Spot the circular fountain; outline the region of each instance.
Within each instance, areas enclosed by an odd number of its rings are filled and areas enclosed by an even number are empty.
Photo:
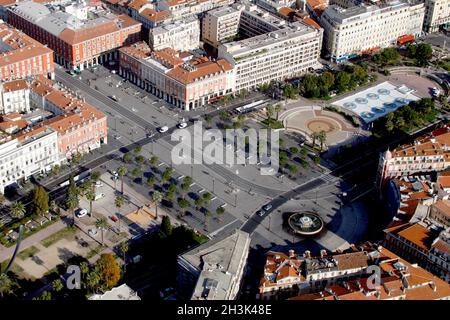
[[[290,228],[295,234],[303,236],[310,236],[315,235],[321,232],[324,226],[323,220],[316,213],[310,212],[296,212],[291,215],[288,220],[288,224]]]

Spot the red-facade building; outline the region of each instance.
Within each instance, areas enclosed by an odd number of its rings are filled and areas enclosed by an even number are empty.
[[[67,12],[52,10],[39,3],[28,1],[23,2],[8,10],[8,19],[9,23],[35,39],[44,43],[54,50],[56,62],[68,68],[82,70],[89,66],[103,63],[117,59],[117,48],[140,40],[141,24],[126,15],[117,15],[98,10],[89,15],[88,19],[80,18]]]

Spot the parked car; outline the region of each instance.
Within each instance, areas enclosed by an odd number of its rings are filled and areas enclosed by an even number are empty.
[[[86,209],[81,208],[76,211],[76,216],[79,218],[81,218],[87,215],[88,213],[87,209]]]
[[[266,213],[266,211],[262,210],[258,210],[256,213],[258,216],[263,217]]]
[[[187,127],[187,123],[185,122],[179,122],[181,123],[177,124],[177,126],[179,129],[183,129],[183,128]]]
[[[96,194],[94,198],[94,201],[101,199],[105,197],[105,194],[103,193],[98,193],[100,194]]]
[[[163,126],[159,128],[158,127],[158,131],[161,133],[167,132],[169,128],[167,126]]]
[[[98,180],[95,184],[95,187],[103,187],[103,183],[99,181]]]
[[[264,211],[270,211],[268,210],[272,209],[273,206],[270,204],[266,204],[268,205],[263,206]]]
[[[119,101],[119,97],[118,99],[115,95],[110,96],[111,99],[117,102]]]

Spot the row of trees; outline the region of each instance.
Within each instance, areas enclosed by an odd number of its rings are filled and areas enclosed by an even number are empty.
[[[338,94],[349,90],[353,90],[356,86],[365,84],[368,82],[369,76],[367,69],[356,65],[347,65],[344,70],[336,73],[326,72],[321,75],[308,74],[304,76],[299,85],[299,91],[301,95],[307,98],[328,98],[331,91],[337,91]]]
[[[428,98],[423,98],[417,101],[413,101],[395,111],[388,114],[384,117],[377,120],[374,125],[374,129],[378,134],[383,135],[394,133],[396,131],[400,131],[407,132],[415,128],[417,128],[435,120],[437,113],[432,99]]]

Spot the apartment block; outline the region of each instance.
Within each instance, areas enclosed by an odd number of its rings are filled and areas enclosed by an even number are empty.
[[[15,80],[7,82],[0,82],[0,114],[17,113],[22,113],[30,111],[30,90],[29,85],[26,80]]]
[[[263,300],[281,299],[291,297],[301,293],[307,293],[323,289],[327,285],[334,284],[340,281],[347,281],[365,273],[368,266],[372,263],[373,257],[367,252],[355,249],[354,251],[329,253],[325,250],[321,250],[320,255],[314,258],[308,250],[302,255],[296,254],[294,250],[289,250],[288,254],[281,252],[275,252],[271,251],[268,253],[263,275],[260,282],[259,293],[259,298]]]
[[[50,170],[53,165],[59,162],[58,143],[57,132],[50,128],[46,127],[41,127],[36,129],[26,130],[15,136],[11,136],[4,133],[0,132],[0,192],[3,193],[5,187],[18,181],[26,179],[33,174]]]
[[[197,247],[183,254],[178,256],[178,274],[177,278],[180,294],[184,297],[193,300],[235,300],[238,296],[240,289],[242,279],[245,273],[250,244],[250,239],[249,234],[237,229],[233,234],[220,237]]]
[[[380,285],[374,286],[370,275],[363,275],[355,279],[340,282],[328,285],[321,291],[303,294],[291,298],[288,300],[332,300],[336,301],[341,300],[370,300],[374,301],[379,300],[450,300],[450,285],[419,266],[410,263],[382,246],[377,247],[370,243],[366,243],[361,246],[370,253],[375,258],[372,265],[378,267],[380,271]]]
[[[206,104],[210,99],[233,92],[234,86],[234,75],[232,67],[225,59],[218,59],[214,61],[206,57],[194,57],[190,52],[180,52],[169,48],[153,51],[143,41],[120,49],[120,59],[119,74],[158,97],[184,110],[191,110]]]
[[[268,83],[273,80],[280,81],[289,78],[298,76],[309,70],[314,69],[319,67],[318,59],[320,55],[322,40],[322,29],[315,28],[303,22],[294,22],[274,31],[243,40],[221,44],[218,50],[218,56],[230,62],[233,67],[236,78],[235,90],[250,89],[255,88],[263,83]]]
[[[0,192],[4,192],[4,188],[18,181],[28,179],[31,175],[50,170],[56,164],[70,160],[75,153],[86,153],[107,143],[107,122],[106,115],[87,103],[58,88],[51,80],[43,76],[36,76],[29,84],[24,80],[19,80],[3,83],[3,100],[8,102],[6,106],[8,111],[15,110],[1,116],[0,125]],[[14,97],[14,100],[5,100],[5,96],[14,91],[21,92],[8,97]],[[12,88],[10,93],[8,87]]]
[[[7,24],[0,21],[0,80],[10,80],[19,79],[40,74],[52,78],[54,77],[54,71],[53,52],[51,49]]]
[[[450,0],[425,0],[425,6],[424,27],[424,31],[429,32],[436,32],[442,29],[448,28],[450,25]]]
[[[200,43],[200,23],[198,18],[194,16],[190,16],[185,19],[162,24],[161,26],[151,29],[149,33],[149,44],[152,50],[160,50],[166,48],[170,48],[177,51],[186,51],[198,48]]]
[[[234,6],[217,8],[206,13],[202,20],[202,41],[207,43],[216,48],[223,42],[230,40],[238,33],[241,13],[245,6],[232,5]]]
[[[346,8],[336,5],[331,5],[326,8],[320,19],[321,26],[324,30],[324,47],[332,61],[341,62],[365,53],[373,52],[385,47],[396,45],[398,39],[406,35],[421,36],[425,11],[424,3],[411,3],[401,0],[384,0],[373,3],[369,1],[365,1]]]
[[[450,283],[450,229],[445,229],[436,225],[428,220],[415,223],[410,223],[389,228],[385,230],[384,246],[391,251],[397,254],[412,264],[416,264],[438,276],[444,280]]]
[[[86,9],[84,3],[65,6],[57,6],[45,5],[31,1],[23,1],[8,10],[8,21],[14,26],[40,42],[45,43],[54,50],[56,62],[68,68],[82,70],[88,66],[105,63],[117,58],[117,48],[140,40],[141,24],[126,15],[116,15],[102,9],[90,8]]]
[[[437,129],[430,133],[416,139],[414,143],[400,146],[391,151],[389,150],[380,155],[376,184],[381,191],[388,180],[392,178],[410,175],[416,173],[435,172],[442,171],[450,166],[450,125],[447,125],[442,128]]]

